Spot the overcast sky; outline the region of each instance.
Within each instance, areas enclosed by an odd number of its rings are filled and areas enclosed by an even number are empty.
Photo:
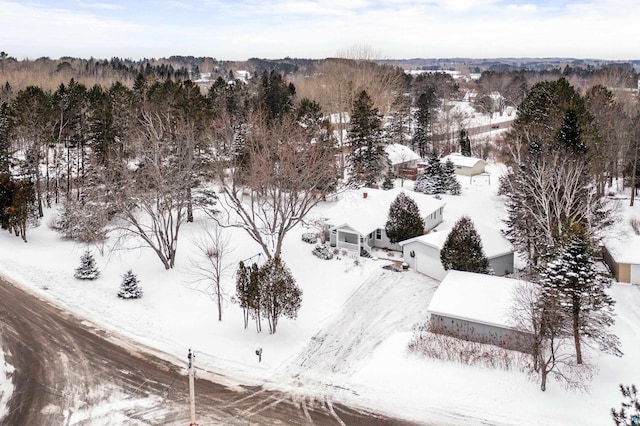
[[[305,58],[323,58],[337,55],[356,46],[364,46],[381,58],[425,58],[562,57],[616,59],[640,59],[640,0],[351,0],[58,0],[0,1],[0,50],[20,59],[46,56],[57,59],[62,56],[108,58],[116,56],[135,59],[179,55],[209,56],[229,60],[244,60],[251,57],[270,58],[294,57]]]

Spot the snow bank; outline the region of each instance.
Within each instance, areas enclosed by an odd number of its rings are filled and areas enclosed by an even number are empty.
[[[4,352],[0,349],[0,420],[2,420],[7,413],[7,409],[8,403],[13,393],[14,388],[11,376],[14,370],[13,366],[7,363],[4,357]]]

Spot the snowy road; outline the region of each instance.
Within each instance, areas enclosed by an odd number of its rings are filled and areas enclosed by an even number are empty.
[[[7,282],[0,279],[0,330],[7,361],[16,368],[13,374],[15,389],[2,422],[11,425],[157,425],[188,424],[187,400],[188,396],[185,372],[175,364],[152,354],[129,341],[109,333]],[[309,424],[321,425],[352,424],[383,425],[404,423],[343,406],[267,390],[260,387],[242,386],[222,377],[213,377],[218,383],[209,380],[206,372],[200,371],[196,386],[196,402],[199,423],[232,425]]]

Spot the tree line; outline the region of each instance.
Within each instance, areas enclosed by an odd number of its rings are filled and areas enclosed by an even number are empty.
[[[516,308],[519,325],[532,333],[533,369],[539,374],[542,391],[546,389],[548,376],[554,376],[575,387],[591,372],[585,354],[585,346],[616,355],[622,356],[620,340],[608,330],[614,321],[613,300],[606,292],[613,280],[595,264],[605,232],[616,219],[616,203],[606,197],[608,191],[630,187],[630,203],[633,207],[638,183],[637,152],[640,141],[640,104],[637,99],[627,110],[615,99],[612,92],[604,86],[595,85],[582,94],[564,78],[536,83],[519,105],[517,116],[502,145],[502,153],[509,170],[501,179],[500,190],[507,207],[506,234],[527,263],[522,277],[533,284],[521,291]]]

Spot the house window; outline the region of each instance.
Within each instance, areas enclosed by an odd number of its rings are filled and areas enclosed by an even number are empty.
[[[376,232],[376,240],[381,240],[381,229],[377,229]]]
[[[374,234],[373,232],[369,234],[369,240],[373,239],[374,238]]]

